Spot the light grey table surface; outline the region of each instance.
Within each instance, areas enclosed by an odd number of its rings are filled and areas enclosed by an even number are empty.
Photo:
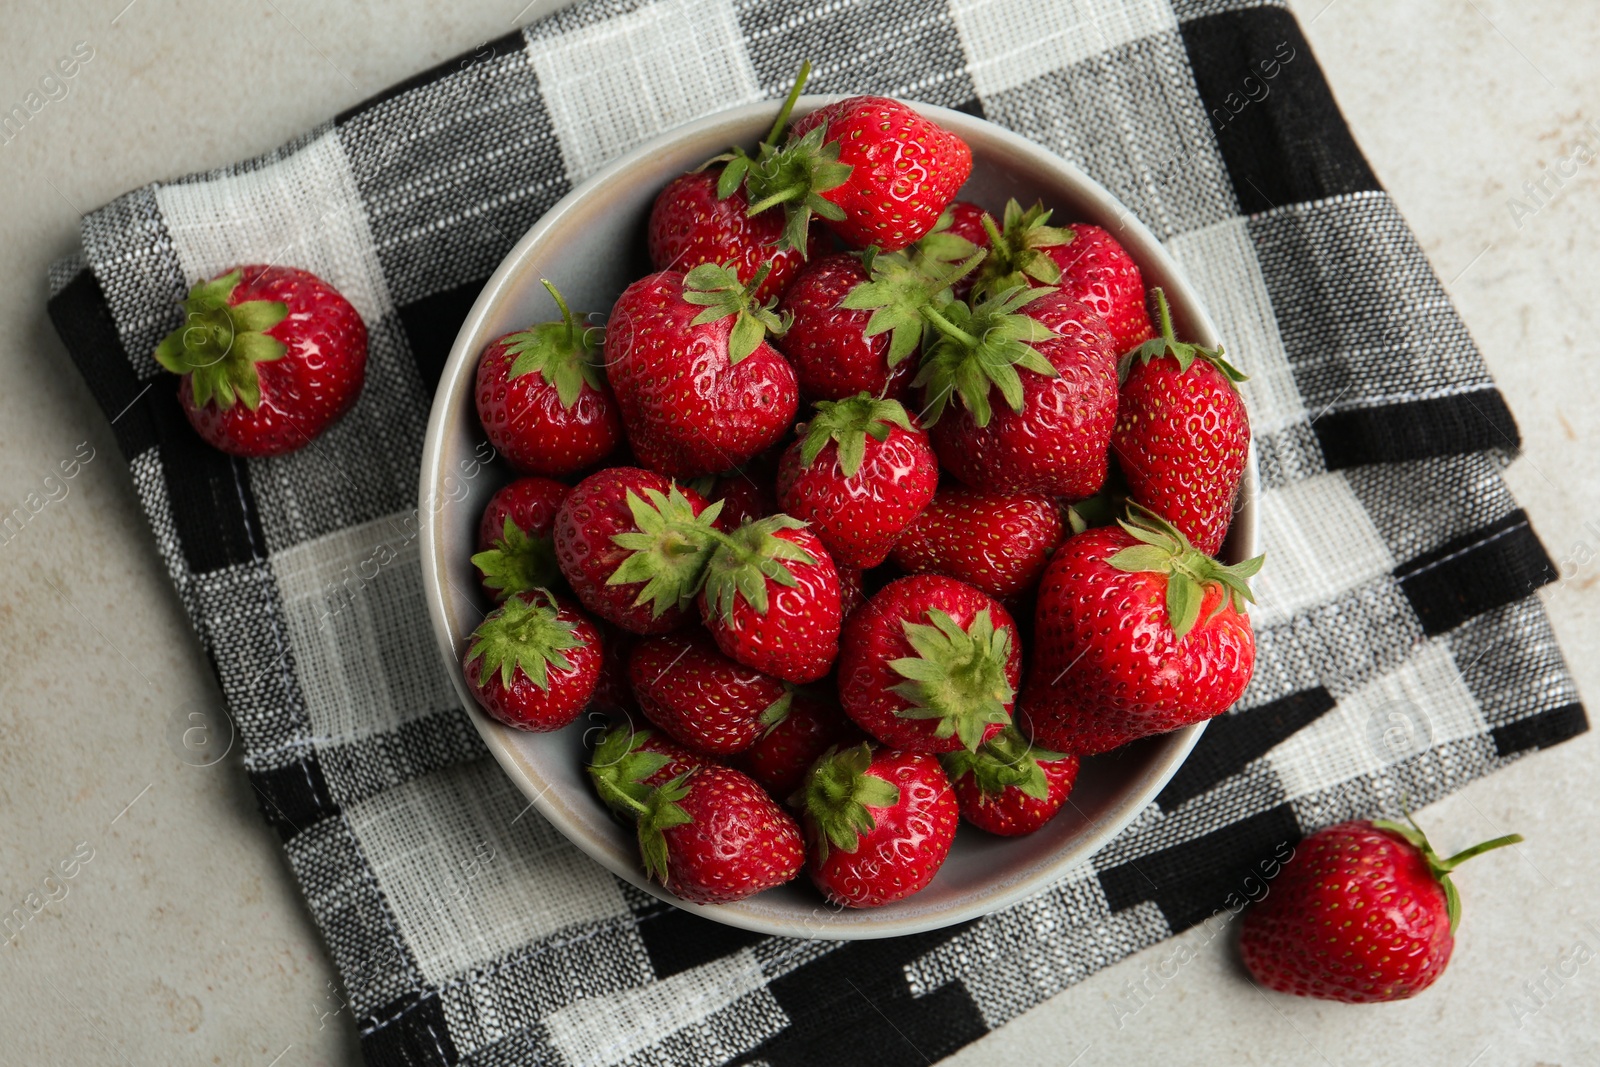
[[[161,566],[110,433],[44,316],[46,264],[73,249],[78,214],[148,180],[226,163],[267,149],[397,81],[559,5],[548,0],[326,5],[303,0],[87,0],[7,0],[0,8],[0,102],[23,97],[80,40],[94,49],[60,100],[50,101],[0,155],[0,511],[20,505],[62,461],[93,454],[66,489],[0,549],[0,911],[21,905],[58,863],[80,857],[66,893],[0,946],[0,1063],[301,1065],[356,1062],[358,1045],[315,932],[246,780],[232,759],[207,769],[185,765],[167,742],[171,723],[189,704],[215,702],[216,691]],[[1508,476],[1567,579],[1542,593],[1585,695],[1600,696],[1600,315],[1592,289],[1600,280],[1600,164],[1580,165],[1553,200],[1529,217],[1507,204],[1585,137],[1600,150],[1600,12],[1587,0],[1508,3],[1497,0],[1309,0],[1292,3],[1366,155],[1410,222],[1482,349],[1521,426],[1527,452]],[[1262,994],[1241,979],[1225,937],[1203,944],[1199,932],[1146,950],[1068,990],[954,1057],[954,1063],[1178,1063],[1550,1065],[1600,1064],[1600,962],[1577,962],[1580,939],[1600,955],[1597,748],[1593,733],[1475,784],[1423,813],[1444,848],[1516,828],[1528,843],[1476,861],[1460,875],[1467,911],[1455,961],[1435,988],[1408,1004],[1359,1009]]]

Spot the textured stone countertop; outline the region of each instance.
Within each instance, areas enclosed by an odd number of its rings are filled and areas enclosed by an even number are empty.
[[[300,0],[208,4],[195,0],[12,0],[0,39],[0,101],[22,97],[82,40],[94,56],[0,155],[0,468],[0,500],[9,511],[63,461],[90,456],[66,488],[0,552],[0,903],[9,912],[60,862],[79,862],[66,894],[1,947],[0,1062],[337,1065],[358,1061],[354,1030],[331,991],[332,971],[246,779],[231,759],[207,769],[184,765],[167,741],[186,704],[216,700],[216,689],[166,578],[111,436],[44,316],[46,264],[73,249],[78,215],[136,184],[257,154],[394,82],[560,5],[541,0],[519,13],[520,0],[323,5]],[[1507,206],[1584,137],[1600,147],[1600,14],[1586,1],[1307,0],[1292,3],[1360,143],[1453,296],[1519,421],[1527,450],[1508,477],[1566,578],[1543,593],[1584,695],[1600,701],[1600,311],[1600,165],[1583,164],[1537,212]],[[1467,914],[1455,960],[1435,989],[1407,1004],[1361,1009],[1263,995],[1241,980],[1226,937],[1204,944],[1201,930],[1149,949],[1064,992],[953,1058],[959,1064],[1132,1062],[1318,1064],[1398,1062],[1470,1065],[1600,1064],[1600,963],[1562,966],[1582,938],[1600,950],[1597,743],[1593,733],[1474,784],[1425,812],[1442,847],[1518,829],[1528,843],[1476,862],[1460,876]],[[1540,982],[1542,1009],[1518,1014],[1510,999]],[[1130,983],[1145,989],[1141,1011],[1128,1015]]]

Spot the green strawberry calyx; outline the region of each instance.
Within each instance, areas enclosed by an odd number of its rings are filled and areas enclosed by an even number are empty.
[[[719,501],[708,505],[696,516],[693,506],[675,482],[666,493],[656,489],[645,489],[642,497],[631,489],[625,496],[636,530],[612,536],[612,543],[630,552],[607,580],[607,585],[643,584],[633,603],[637,606],[650,605],[655,618],[672,608],[685,608],[692,602],[702,582],[708,562],[724,536],[713,526],[724,505]]]
[[[968,751],[977,751],[988,725],[1010,723],[1008,707],[1016,694],[1005,673],[1012,648],[1010,630],[994,626],[989,609],[979,610],[965,629],[941,609],[927,610],[928,624],[902,620],[903,633],[916,655],[890,660],[886,666],[905,679],[890,690],[911,703],[895,712],[901,719],[936,720],[935,736],[941,739],[957,736]]]
[[[1119,525],[1141,543],[1121,550],[1107,560],[1112,567],[1127,572],[1153,572],[1167,576],[1166,603],[1169,622],[1176,638],[1181,641],[1198,623],[1207,585],[1220,585],[1225,593],[1208,617],[1208,622],[1230,603],[1237,612],[1244,613],[1254,600],[1247,581],[1260,571],[1265,556],[1261,555],[1234,565],[1226,565],[1194,548],[1183,534],[1158,514],[1130,501],[1127,520],[1119,520]]]
[[[1226,360],[1222,345],[1213,350],[1194,343],[1177,341],[1173,325],[1169,304],[1162,288],[1154,287],[1152,291],[1155,299],[1161,336],[1145,342],[1123,357],[1120,369],[1122,380],[1126,380],[1128,372],[1136,360],[1142,367],[1158,357],[1171,356],[1178,364],[1180,373],[1186,372],[1196,359],[1203,360],[1216,368],[1232,386],[1247,381],[1248,377]]]
[[[550,586],[560,578],[552,538],[528,535],[507,515],[504,521],[502,536],[494,540],[490,548],[473,555],[471,561],[483,577],[483,584],[493,591],[497,601],[503,601],[514,594]]]
[[[780,146],[779,141],[810,72],[810,62],[804,62],[769,133],[752,159],[740,146],[710,162],[724,164],[717,186],[718,197],[727,199],[743,185],[748,203],[747,214],[753,216],[782,205],[786,216],[784,232],[776,243],[777,250],[798,249],[805,255],[811,216],[816,215],[837,221],[846,218],[843,209],[819,195],[844,183],[853,171],[852,165],[839,162],[840,145],[826,142],[826,122],[818,125],[801,138]]]
[[[548,690],[550,669],[563,672],[573,669],[566,651],[588,647],[588,642],[579,636],[573,623],[559,617],[560,606],[548,590],[540,589],[529,595],[513,597],[489,614],[473,632],[468,661],[478,661],[478,677],[483,681],[498,671],[502,686],[510,688],[515,673],[519,671],[540,690]]]
[[[257,363],[279,360],[287,353],[286,344],[266,332],[288,316],[287,305],[280,301],[258,300],[229,304],[243,276],[237,269],[215,279],[197,283],[182,302],[186,324],[169,333],[157,347],[153,356],[165,370],[189,377],[196,407],[213,401],[219,409],[228,410],[240,401],[252,412],[262,403]]]
[[[1433,849],[1426,836],[1408,812],[1404,811],[1406,822],[1402,823],[1392,820],[1372,820],[1374,828],[1388,831],[1401,837],[1421,853],[1431,872],[1445,892],[1449,928],[1453,934],[1459,925],[1461,905],[1459,894],[1450,876],[1451,872],[1462,863],[1485,852],[1522,842],[1524,838],[1519,834],[1510,834],[1482,842],[1442,860]]]
[[[839,305],[846,309],[872,311],[862,335],[869,338],[889,332],[890,344],[886,359],[888,366],[896,366],[921,347],[933,328],[921,309],[950,303],[950,287],[980,264],[986,254],[961,238],[949,235],[954,240],[963,242],[971,250],[961,261],[949,263],[897,253],[881,253],[871,247],[862,254],[862,263],[869,276],[867,280],[857,283]]]
[[[650,791],[637,818],[637,837],[647,874],[664,884],[669,876],[668,851],[664,831],[673,827],[689,824],[694,820],[678,802],[687,797],[690,790],[689,778],[696,772],[690,771]]]
[[[920,312],[935,327],[936,337],[925,348],[922,364],[912,386],[922,388],[928,404],[923,423],[930,426],[937,423],[952,395],[957,396],[978,427],[987,426],[992,417],[990,390],[996,387],[1013,411],[1023,410],[1023,386],[1019,368],[1047,377],[1055,377],[1058,371],[1033,345],[1058,337],[1049,327],[1020,310],[1029,303],[1057,290],[1015,286],[973,306],[955,300],[940,309],[925,305]]]
[[[837,401],[819,401],[815,403],[816,413],[804,429],[800,455],[802,465],[808,469],[813,465],[830,442],[837,445],[837,464],[845,479],[854,477],[864,462],[867,436],[880,444],[887,440],[895,425],[908,432],[913,429],[910,417],[901,403],[895,400],[874,398],[870,393],[862,392],[856,396]]]
[[[694,267],[685,277],[682,297],[686,302],[704,308],[691,321],[691,325],[703,325],[734,317],[727,344],[729,364],[736,365],[755,351],[767,336],[780,337],[786,332],[792,317],[787,314],[780,316],[773,309],[778,301],[775,297],[763,304],[756,301],[754,295],[771,271],[771,263],[765,263],[747,286],[739,280],[734,263],[722,265],[707,263]]]
[[[605,384],[599,356],[601,332],[578,321],[551,281],[540,279],[562,313],[562,321],[537,324],[506,338],[505,349],[514,359],[507,373],[508,380],[538,372],[545,381],[556,388],[558,399],[564,409],[572,409],[586,384],[592,390],[602,390]]]
[[[653,735],[650,730],[634,730],[629,726],[617,725],[602,734],[588,763],[587,771],[602,801],[618,813],[633,819],[646,812],[652,788],[644,781],[670,763],[669,755],[643,748],[643,743]]]
[[[779,531],[805,528],[807,524],[782,513],[746,523],[731,534],[716,533],[720,543],[705,566],[703,588],[711,614],[727,622],[732,619],[738,600],[742,598],[757,614],[766,615],[769,605],[768,582],[792,589],[799,583],[787,563],[816,564],[816,558],[799,545],[777,535]]]
[[[954,221],[954,209],[948,206],[929,232],[909,247],[906,252],[913,264],[929,275],[937,275],[947,268],[966,261],[981,249],[969,240],[951,231]]]
[[[758,720],[764,728],[761,737],[765,738],[787,720],[792,710],[794,690],[792,685],[785,683],[785,692],[759,713]]]
[[[983,293],[997,293],[1018,286],[1056,286],[1062,277],[1060,265],[1042,249],[1070,244],[1077,236],[1071,229],[1047,225],[1052,214],[1039,201],[1024,212],[1016,199],[1009,199],[1005,207],[1002,222],[998,227],[992,215],[985,213],[981,222],[991,241],[990,255],[975,286]]]
[[[997,798],[1010,788],[1018,789],[1028,796],[1041,801],[1047,799],[1049,783],[1041,763],[1068,759],[1067,754],[1048,750],[1035,746],[1013,727],[1009,726],[974,751],[965,749],[943,754],[939,757],[953,783],[970,772],[983,795]]]
[[[816,841],[820,860],[826,859],[830,846],[852,854],[859,846],[861,835],[871,832],[877,823],[869,808],[889,808],[900,802],[899,788],[890,782],[868,771],[873,757],[871,744],[864,742],[842,750],[830,750],[813,765],[799,794],[800,807],[819,832]]]

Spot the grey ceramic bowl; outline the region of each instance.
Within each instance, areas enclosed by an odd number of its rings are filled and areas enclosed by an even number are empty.
[[[643,877],[632,836],[597,801],[583,772],[585,719],[555,734],[529,734],[506,728],[481,713],[466,687],[460,665],[468,636],[486,610],[470,560],[481,510],[494,489],[513,476],[493,463],[479,471],[475,458],[488,452],[474,409],[473,384],[478,357],[489,341],[511,330],[559,316],[538,279],[553,279],[574,308],[605,312],[630,281],[648,272],[643,235],[652,200],[667,181],[736,143],[754,147],[774,118],[777,104],[761,103],[714,114],[648,142],[591,177],[549,210],[504,259],[461,326],[435,397],[425,441],[421,485],[421,553],[427,600],[438,645],[465,709],[502,767],[544,817],[598,863],[645,891],[709,919],[765,933],[834,939],[874,938],[929,930],[984,915],[1059,882],[1138,815],[1182,764],[1204,725],[1131,744],[1109,755],[1086,759],[1068,807],[1042,830],[1026,838],[1000,839],[963,826],[946,864],[928,888],[908,899],[876,910],[837,910],[826,905],[804,876],[791,884],[730,905],[686,905]],[[1166,288],[1180,334],[1215,345],[1215,331],[1191,288],[1154,236],[1103,188],[1065,161],[996,125],[948,109],[918,105],[918,110],[964,138],[974,151],[974,171],[961,196],[998,214],[1008,196],[1053,206],[1058,220],[1087,220],[1111,230],[1139,263],[1147,284]],[[1253,553],[1255,472],[1253,457],[1225,557],[1234,562]],[[834,98],[804,97],[795,112],[802,115]]]

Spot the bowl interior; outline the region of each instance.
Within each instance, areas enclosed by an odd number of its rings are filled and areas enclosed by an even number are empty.
[[[490,340],[527,324],[560,317],[539,279],[555,280],[573,308],[604,313],[629,282],[650,271],[642,236],[653,197],[666,182],[734,143],[753,147],[769,127],[777,105],[759,104],[721,113],[667,134],[609,166],[553,207],[511,252],[483,291],[457,337],[434,401],[424,453],[421,495],[423,577],[435,632],[464,706],[499,762],[545,817],[599,863],[649,893],[682,904],[641,875],[632,836],[596,800],[582,770],[585,732],[598,724],[582,718],[561,732],[536,736],[505,728],[480,712],[465,686],[459,663],[467,638],[486,610],[470,560],[480,513],[493,491],[514,475],[499,462],[480,462],[491,453],[477,421],[471,392],[478,355]],[[1042,830],[1023,839],[1001,840],[963,826],[946,864],[929,888],[904,901],[876,910],[843,910],[827,907],[804,879],[737,903],[717,906],[681,905],[712,919],[763,932],[829,938],[878,937],[936,928],[987,913],[1060,880],[1133,819],[1177,769],[1204,727],[1196,726],[1086,760],[1067,809]],[[1217,341],[1212,324],[1158,241],[1102,188],[1064,161],[988,122],[946,109],[920,106],[919,110],[962,136],[974,149],[974,173],[961,194],[998,215],[1008,197],[1054,207],[1057,219],[1091,221],[1113,232],[1141,266],[1148,284],[1166,288],[1180,333],[1211,345]],[[1225,557],[1242,560],[1254,548],[1253,460]],[[831,98],[805,97],[795,112],[802,115]]]

